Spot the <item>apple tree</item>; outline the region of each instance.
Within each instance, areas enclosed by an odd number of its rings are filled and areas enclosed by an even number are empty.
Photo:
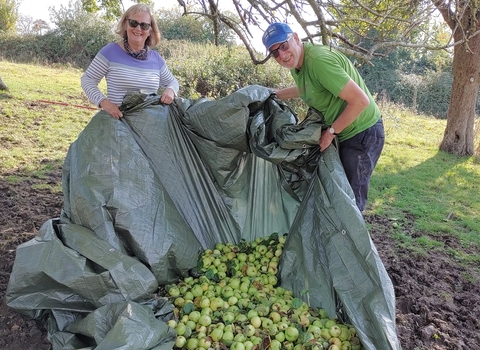
[[[453,73],[454,77],[447,116],[447,123],[440,149],[449,153],[468,156],[474,154],[474,135],[475,109],[480,79],[480,6],[476,0],[419,0],[404,2],[393,0],[355,0],[351,1],[293,0],[223,0],[219,6],[219,0],[178,0],[179,5],[184,9],[184,15],[203,15],[215,23],[223,23],[233,29],[247,49],[254,64],[262,64],[268,59],[254,50],[252,43],[252,28],[265,29],[269,22],[278,21],[298,24],[304,31],[304,40],[334,46],[349,56],[369,62],[375,57],[385,56],[396,47],[405,47],[426,51],[453,49]],[[439,21],[450,28],[451,36],[445,40],[439,42],[436,33]],[[223,9],[227,3],[236,10],[236,16],[229,16]]]

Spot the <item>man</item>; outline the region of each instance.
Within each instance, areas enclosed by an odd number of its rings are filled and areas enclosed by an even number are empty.
[[[288,99],[300,97],[307,105],[323,113],[326,124],[330,126],[322,134],[319,141],[320,151],[324,151],[331,143],[338,134],[339,141],[339,153],[346,175],[355,195],[356,204],[360,211],[364,210],[367,201],[370,178],[382,151],[385,137],[380,111],[359,73],[347,57],[329,46],[302,43],[298,35],[286,23],[271,23],[263,35],[262,41],[269,52],[281,66],[289,69],[297,86],[276,90],[276,94],[279,99]]]

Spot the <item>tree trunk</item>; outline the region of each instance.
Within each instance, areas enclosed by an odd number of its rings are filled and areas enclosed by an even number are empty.
[[[0,90],[8,90],[8,88],[3,82],[0,76]]]
[[[447,114],[447,123],[443,139],[440,146],[440,150],[450,153],[462,156],[469,156],[474,154],[474,132],[475,110],[480,82],[480,36],[478,35],[468,40],[468,43],[455,46],[453,61],[453,81],[449,107]]]

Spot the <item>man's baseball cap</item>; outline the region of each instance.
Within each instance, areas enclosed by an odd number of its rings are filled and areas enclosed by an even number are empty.
[[[268,51],[273,45],[283,42],[287,40],[289,36],[294,32],[292,30],[287,24],[283,23],[276,22],[269,25],[265,31],[262,37],[262,41]]]

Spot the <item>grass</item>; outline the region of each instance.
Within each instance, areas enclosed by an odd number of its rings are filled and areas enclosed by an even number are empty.
[[[384,121],[386,133],[386,141],[385,148],[373,175],[369,195],[369,212],[386,216],[391,219],[395,239],[401,244],[420,253],[435,249],[444,249],[445,236],[455,236],[465,250],[473,253],[449,251],[451,255],[464,262],[480,262],[478,254],[480,247],[480,166],[477,157],[460,157],[439,151],[439,147],[447,121],[424,116],[416,115],[407,109],[385,104],[381,106],[384,115]],[[406,228],[414,217],[414,229],[421,233],[412,238]]]
[[[85,126],[96,111],[75,106],[84,106],[93,107],[85,97],[80,86],[81,71],[66,67],[50,67],[11,63],[4,61],[0,61],[2,79],[10,91],[0,92],[0,139],[2,146],[0,150],[0,174],[9,181],[23,181],[25,176],[43,177],[61,166],[69,146],[76,138],[78,134]],[[69,105],[65,106],[56,103],[65,103]]]
[[[442,139],[446,121],[415,114],[407,109],[383,103],[381,107],[387,136],[384,151],[372,178],[367,215],[375,214],[389,218],[392,225],[390,231],[397,244],[409,248],[415,254],[426,255],[433,249],[443,249],[461,263],[478,265],[480,261],[480,163],[476,157],[459,157],[439,151],[439,145]],[[43,178],[61,167],[69,146],[83,129],[95,112],[77,106],[92,106],[85,97],[80,86],[81,71],[66,67],[48,67],[0,61],[1,76],[10,91],[0,93],[0,176],[10,182],[22,181],[29,177]],[[445,237],[454,237],[462,246],[462,250],[444,247]],[[55,192],[62,191],[60,185],[43,185]],[[42,102],[39,99],[70,104],[65,106]],[[411,234],[412,228],[417,234]],[[476,145],[480,142],[477,136]]]

